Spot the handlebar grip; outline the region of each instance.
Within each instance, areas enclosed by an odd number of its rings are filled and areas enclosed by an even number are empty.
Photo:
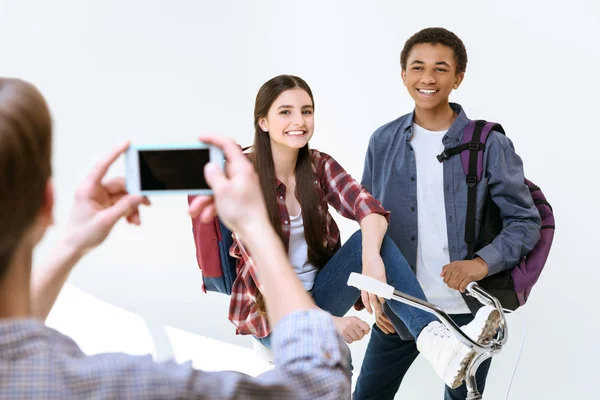
[[[368,292],[372,293],[378,296],[390,300],[394,292],[394,287],[387,284],[371,277],[353,272],[349,276],[347,284],[350,286],[354,286],[360,290],[364,290]]]

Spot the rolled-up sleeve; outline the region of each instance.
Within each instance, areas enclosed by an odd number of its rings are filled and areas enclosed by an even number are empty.
[[[328,204],[337,210],[343,216],[355,220],[360,223],[367,215],[374,213],[384,216],[389,222],[390,212],[384,209],[381,203],[348,173],[343,168],[334,158],[325,153],[319,153],[318,173],[321,181],[325,183],[325,193]]]

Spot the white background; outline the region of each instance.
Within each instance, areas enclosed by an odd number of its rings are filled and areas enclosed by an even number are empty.
[[[460,35],[470,56],[465,82],[451,99],[462,104],[469,116],[501,122],[525,162],[526,176],[541,186],[555,209],[558,228],[550,260],[526,308],[512,317],[510,343],[495,360],[488,384],[487,399],[503,399],[526,321],[527,336],[511,394],[512,399],[593,398],[599,353],[596,302],[600,275],[596,249],[600,244],[596,189],[600,143],[598,136],[599,4],[597,0],[545,1],[292,1],[65,1],[1,0],[0,5],[0,76],[18,76],[36,83],[47,97],[55,118],[54,163],[58,200],[56,215],[59,224],[66,218],[75,186],[98,159],[127,138],[139,144],[189,142],[202,132],[217,132],[236,137],[244,145],[251,144],[254,95],[263,82],[281,73],[301,75],[312,87],[316,102],[316,129],[312,146],[332,154],[352,175],[360,179],[364,152],[371,133],[379,126],[411,110],[413,105],[400,80],[399,54],[406,39],[415,32],[428,26],[443,26]],[[199,367],[259,371],[239,360],[252,358],[251,339],[235,336],[227,318],[227,298],[201,292],[185,198],[155,198],[152,207],[142,211],[143,228],[119,225],[105,245],[85,259],[70,277],[68,291],[61,299],[50,323],[75,337],[87,351],[118,350],[153,353],[158,357],[192,358]],[[420,358],[406,377],[398,397],[413,399],[441,398],[442,384]],[[40,266],[58,234],[58,228],[47,237],[35,259]],[[351,346],[357,370],[367,345],[365,341]],[[359,226],[338,217],[344,240]],[[240,355],[214,358],[215,342]],[[123,173],[122,159],[110,173]]]

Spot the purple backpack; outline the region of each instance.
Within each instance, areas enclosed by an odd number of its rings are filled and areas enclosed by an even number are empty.
[[[506,134],[500,124],[478,120],[469,122],[464,131],[461,145],[446,150],[437,157],[440,162],[449,157],[460,153],[468,187],[467,208],[465,230],[465,238],[468,248],[467,259],[471,259],[476,251],[492,242],[502,229],[503,225],[498,208],[488,194],[484,205],[479,237],[475,238],[476,198],[476,185],[481,180],[483,169],[483,153],[488,135],[493,131]],[[552,208],[539,187],[526,179],[525,183],[529,188],[533,201],[541,215],[541,237],[531,251],[514,267],[483,279],[477,283],[499,299],[503,307],[514,310],[526,303],[532,288],[537,281],[547,260],[553,240],[555,229],[555,222]]]

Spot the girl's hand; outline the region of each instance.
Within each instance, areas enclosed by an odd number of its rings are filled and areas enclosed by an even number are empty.
[[[371,256],[365,255],[363,252],[363,264],[362,273],[367,276],[374,278],[383,282],[387,283],[385,270],[385,266],[381,257],[378,253]],[[383,310],[382,305],[386,300],[366,291],[362,290],[361,293],[361,297],[366,309],[371,315],[375,312],[376,316],[384,313]]]
[[[353,316],[348,317],[333,317],[336,328],[338,332],[342,337],[346,343],[352,343],[355,341],[361,340],[364,336],[368,334],[370,330],[370,326],[365,322],[357,317]]]

